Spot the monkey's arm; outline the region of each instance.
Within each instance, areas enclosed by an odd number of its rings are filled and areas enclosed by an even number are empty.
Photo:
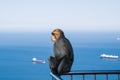
[[[60,47],[59,46],[60,53],[61,57],[60,55],[61,59],[62,59],[66,57],[69,57],[70,45],[68,42],[69,41],[64,40],[66,41],[62,41]]]

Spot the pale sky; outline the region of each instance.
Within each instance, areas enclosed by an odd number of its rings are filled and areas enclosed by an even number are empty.
[[[87,32],[85,31],[97,32],[101,31],[108,32],[120,32],[120,0],[0,0],[0,32],[45,32],[53,30],[51,29],[59,28],[63,29],[65,31],[76,31]]]

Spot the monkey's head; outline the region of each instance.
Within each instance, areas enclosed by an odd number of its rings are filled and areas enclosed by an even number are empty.
[[[53,42],[55,42],[61,38],[65,37],[64,36],[64,32],[60,29],[55,29],[52,33],[52,38],[51,38]]]

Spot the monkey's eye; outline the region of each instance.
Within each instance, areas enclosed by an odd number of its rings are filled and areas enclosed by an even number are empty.
[[[55,33],[52,32],[52,36],[53,34],[54,36],[59,34]]]
[[[51,34],[54,35],[56,34],[52,32]]]
[[[60,34],[52,32],[53,37],[54,36],[58,36]]]

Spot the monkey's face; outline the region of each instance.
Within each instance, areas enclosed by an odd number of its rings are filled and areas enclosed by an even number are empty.
[[[62,32],[63,31],[59,29],[55,29],[52,33],[52,37],[51,38],[53,42],[56,42],[60,37]]]
[[[52,34],[51,40],[54,42],[58,41],[57,40],[55,36],[53,35]]]

